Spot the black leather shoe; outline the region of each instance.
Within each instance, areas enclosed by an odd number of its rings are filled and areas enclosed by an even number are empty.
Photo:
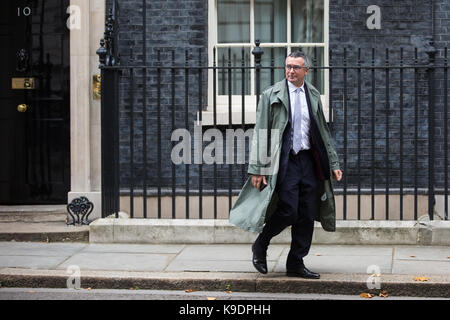
[[[258,253],[258,252],[255,248],[255,242],[252,246],[253,257],[252,260],[253,264],[257,271],[263,274],[266,274],[267,272],[267,268],[266,255],[264,251],[264,254]]]
[[[309,270],[305,267],[304,266],[293,270],[287,270],[287,276],[292,277],[298,277],[310,279],[319,279],[320,277],[320,275]]]

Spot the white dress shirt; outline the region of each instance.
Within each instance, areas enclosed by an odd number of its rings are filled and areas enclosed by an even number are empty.
[[[301,145],[300,150],[306,150],[310,149],[309,133],[310,127],[310,120],[305,91],[304,82],[301,87],[300,94],[301,116],[302,114],[301,121]],[[290,101],[291,111],[292,118],[291,119],[293,122],[295,111],[295,98],[297,87],[293,84],[287,80],[288,84]]]

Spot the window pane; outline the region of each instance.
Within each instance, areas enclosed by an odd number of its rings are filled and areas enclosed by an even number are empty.
[[[250,42],[250,0],[218,0],[217,4],[218,34],[218,43],[246,43]]]
[[[251,53],[249,48],[245,48],[243,52],[241,48],[231,48],[229,58],[229,53],[228,48],[218,48],[218,67],[227,67],[231,58],[231,66],[242,66],[242,58],[244,58],[244,66],[247,67],[244,71],[244,91],[246,95],[250,95],[250,69],[247,68],[250,66],[250,55]],[[231,85],[232,95],[238,95],[242,94],[242,77],[243,79],[242,69],[231,69]],[[228,95],[228,78],[229,74],[228,69],[218,69],[218,89],[219,95]]]
[[[324,9],[323,0],[291,0],[291,26],[292,30],[291,38],[292,42],[301,43],[313,43],[311,42],[319,43],[324,41],[324,19],[323,21]]]
[[[286,0],[255,0],[254,18],[255,20],[255,39],[258,39],[262,42],[287,42],[287,37],[286,33],[287,29],[287,19],[286,17],[287,13]]]
[[[285,77],[284,71],[284,67],[287,49],[283,47],[284,48],[263,48],[264,52],[262,56],[262,67],[274,67],[274,69],[261,69],[261,92],[270,86],[277,82],[281,80]]]

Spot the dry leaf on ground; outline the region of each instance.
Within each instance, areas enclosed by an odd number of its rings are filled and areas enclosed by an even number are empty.
[[[317,256],[322,256],[322,254],[318,253],[314,254]]]
[[[207,300],[218,300],[214,297],[207,297]]]
[[[195,290],[189,289],[185,290],[186,294],[187,293],[195,292]]]
[[[410,255],[410,257],[415,258],[417,257],[414,255]]]
[[[426,277],[422,277],[416,276],[414,277],[414,281],[418,281],[425,282],[429,280],[430,279]]]
[[[389,296],[388,292],[384,290],[385,291],[381,291],[379,294],[379,296],[385,298]]]
[[[228,293],[226,294],[231,294],[232,292],[233,291],[228,290],[224,292]]]
[[[381,277],[381,274],[372,274],[371,277]]]
[[[361,293],[360,296],[362,298],[370,298],[374,297],[374,294],[366,293]]]

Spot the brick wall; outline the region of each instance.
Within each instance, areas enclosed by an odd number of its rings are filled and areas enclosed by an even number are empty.
[[[400,160],[403,159],[403,177],[404,187],[413,187],[416,172],[420,188],[426,188],[428,184],[428,77],[427,72],[425,67],[418,72],[418,129],[417,158],[414,147],[415,122],[414,73],[412,69],[404,69],[403,74],[403,105],[400,104],[400,69],[390,69],[389,104],[386,99],[386,72],[382,69],[376,69],[375,76],[375,125],[375,132],[372,131],[371,116],[372,111],[371,96],[371,70],[361,72],[362,101],[360,106],[361,122],[360,128],[361,142],[361,175],[357,172],[358,104],[357,94],[358,76],[356,71],[347,71],[347,144],[348,148],[347,167],[347,182],[354,187],[360,180],[363,187],[369,188],[371,184],[372,133],[375,137],[375,184],[377,188],[384,188],[387,178],[391,188],[398,188],[400,184]],[[400,65],[400,48],[403,48],[403,64],[414,64],[414,48],[418,49],[419,64],[427,64],[432,32],[432,11],[430,2],[407,1],[342,1],[330,1],[330,47],[333,51],[333,65],[343,65],[343,47],[347,47],[347,61],[349,65],[357,63],[357,51],[361,48],[361,65],[370,65],[372,61],[372,48],[375,48],[375,65],[379,66],[386,63],[386,48],[389,48],[389,64]],[[435,137],[435,167],[438,188],[443,186],[443,125],[442,80],[442,71],[436,70]],[[343,166],[344,118],[343,94],[344,89],[343,72],[336,71],[333,83],[334,114],[335,120],[332,125],[336,144]],[[435,4],[436,16],[436,40],[435,45],[438,50],[437,57],[442,56],[442,48],[448,44],[448,31],[445,24],[448,20],[448,7],[441,0]],[[366,19],[370,16],[366,12],[366,8],[374,3],[381,8],[381,29],[369,30],[366,26]],[[400,157],[400,108],[403,108],[403,156]],[[389,140],[386,139],[386,124],[389,128]],[[387,161],[386,150],[389,150],[389,161]],[[436,61],[442,64],[442,58]]]

